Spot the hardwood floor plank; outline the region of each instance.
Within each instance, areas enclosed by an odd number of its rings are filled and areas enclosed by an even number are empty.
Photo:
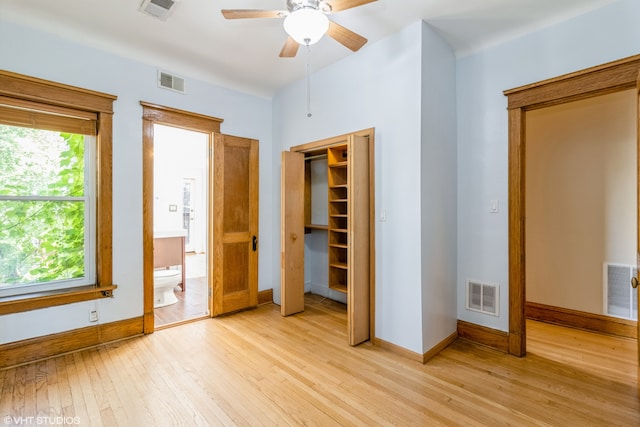
[[[55,414],[78,418],[81,426],[181,425],[190,426],[297,426],[301,425],[342,426],[424,426],[578,426],[640,425],[640,402],[634,341],[528,321],[528,357],[518,358],[463,340],[456,341],[424,365],[409,360],[368,343],[353,348],[347,345],[345,305],[310,295],[304,313],[282,318],[278,307],[268,303],[253,310],[187,324],[49,360],[0,371],[0,414],[16,417]]]

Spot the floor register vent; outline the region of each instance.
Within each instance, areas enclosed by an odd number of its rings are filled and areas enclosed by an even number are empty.
[[[466,308],[469,310],[483,313],[495,316],[499,316],[499,286],[492,284],[486,284],[469,280],[467,283],[467,299]]]
[[[638,320],[638,315],[637,296],[638,288],[634,288],[630,285],[632,277],[637,277],[638,271],[634,266],[621,264],[604,263],[604,309],[606,314],[627,319],[634,320]]]
[[[167,89],[181,93],[185,94],[185,79],[160,70],[158,72],[158,86]]]

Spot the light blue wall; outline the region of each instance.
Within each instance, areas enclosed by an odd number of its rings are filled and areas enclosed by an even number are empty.
[[[312,118],[306,118],[306,81],[301,81],[287,87],[276,94],[273,101],[274,133],[274,146],[279,150],[288,150],[291,146],[365,129],[375,126],[375,199],[376,213],[385,208],[387,215],[386,222],[376,221],[376,336],[415,351],[421,351],[420,262],[420,243],[417,235],[420,227],[419,204],[420,172],[420,37],[421,25],[416,23],[394,35],[364,48],[340,62],[315,73],[312,80]],[[274,151],[274,172],[280,168],[280,154]],[[280,290],[276,286],[273,298],[279,302]],[[273,177],[274,185],[279,185],[279,173]],[[274,283],[279,283],[279,271],[275,271]],[[280,229],[279,224],[275,224],[276,235]]]
[[[284,150],[296,145],[375,126],[375,201],[376,219],[384,210],[386,221],[376,220],[376,278],[375,325],[376,337],[422,354],[425,349],[425,336],[429,344],[434,344],[455,331],[455,66],[453,54],[437,35],[420,21],[381,41],[370,45],[342,61],[312,74],[312,118],[306,118],[306,81],[301,81],[282,90],[274,97],[274,145]],[[436,190],[437,211],[424,216],[422,200],[430,190]],[[423,121],[431,123],[423,112],[439,111],[435,121],[442,123],[437,128],[423,127]],[[424,258],[437,252],[437,260],[445,260],[435,271],[433,262]],[[450,234],[424,244],[424,238],[432,238],[441,230]],[[274,152],[274,170],[279,169],[280,155]],[[434,63],[422,59],[425,54],[437,56]],[[445,169],[445,184],[436,175]],[[273,298],[279,301],[280,293],[276,287]],[[279,272],[275,271],[274,284],[279,281]],[[446,298],[445,302],[435,300],[433,296]],[[280,182],[276,173],[274,185]],[[430,93],[437,85],[438,93]],[[438,86],[439,80],[445,81],[444,85]],[[443,216],[446,224],[441,228]]]
[[[142,258],[142,118],[141,100],[171,107],[223,118],[221,129],[224,133],[260,139],[260,230],[259,289],[272,289],[272,270],[279,257],[274,258],[272,240],[278,236],[270,226],[273,214],[272,156],[271,100],[247,95],[187,78],[185,95],[158,88],[156,83],[157,69],[152,65],[143,64],[96,50],[50,35],[0,21],[0,69],[19,73],[116,95],[118,99],[114,104],[113,139],[113,280],[119,287],[115,292],[115,298],[88,302],[11,315],[0,316],[0,343],[9,342],[89,326],[88,310],[97,304],[101,323],[141,316],[143,311]]]
[[[454,61],[446,45],[424,23],[416,23],[312,75],[312,118],[306,118],[306,81],[300,81],[284,88],[270,101],[187,79],[187,96],[157,89],[155,68],[0,21],[0,68],[118,95],[114,119],[114,279],[119,286],[115,300],[103,300],[0,317],[0,343],[88,326],[88,309],[98,303],[102,323],[142,315],[142,195],[141,100],[223,118],[222,132],[260,139],[260,289],[274,288],[274,297],[279,303],[280,263],[280,151],[300,144],[372,127],[376,129],[375,153],[376,219],[384,209],[387,221],[376,221],[376,336],[420,354],[454,331],[456,312],[459,319],[503,330],[508,330],[507,115],[503,90],[640,53],[640,1],[623,0],[591,13]],[[499,284],[501,293],[500,317],[475,314],[464,309],[466,279]],[[489,200],[500,200],[500,213],[489,214]],[[452,303],[453,288],[457,288],[457,304]],[[457,147],[448,141],[457,132]],[[450,159],[457,149],[457,165]],[[451,223],[457,218],[457,233]]]
[[[428,351],[457,330],[456,308],[456,248],[457,212],[456,185],[457,179],[456,154],[456,62],[453,50],[427,24],[423,24],[422,39],[422,54],[421,91],[422,95],[421,152],[421,259],[423,352]]]
[[[640,53],[640,1],[624,0],[481,52],[457,60],[458,176],[458,319],[506,331],[508,327],[508,135],[507,100],[502,91]],[[500,285],[500,317],[478,314],[465,310],[465,283],[468,279]],[[497,215],[489,213],[490,199],[500,199],[500,211]]]

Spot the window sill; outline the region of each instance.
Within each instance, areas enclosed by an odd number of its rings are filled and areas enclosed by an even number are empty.
[[[97,287],[93,285],[89,285],[60,290],[21,295],[0,298],[0,315],[15,313],[50,307],[91,300],[112,297],[114,291],[118,285],[108,285]]]

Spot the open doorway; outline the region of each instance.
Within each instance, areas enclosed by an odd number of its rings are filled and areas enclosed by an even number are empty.
[[[526,342],[528,354],[562,363],[572,359],[572,367],[587,373],[597,357],[606,356],[606,361],[596,363],[603,372],[614,372],[622,381],[635,379],[637,368],[634,352],[637,314],[637,290],[630,287],[631,277],[637,275],[636,267],[637,209],[636,90],[626,90],[538,109],[527,113],[526,140],[526,255]]]
[[[532,111],[548,107],[633,89],[636,99],[633,110],[637,130],[638,118],[638,77],[640,69],[640,56],[634,56],[544,81],[513,89],[504,92],[508,99],[509,127],[509,314],[508,353],[523,357],[526,353],[526,296],[525,287],[527,278],[525,265],[527,264],[526,223],[526,202],[528,187],[526,176],[526,152],[530,147],[527,138],[527,119]],[[632,213],[637,226],[640,211],[636,203]],[[635,256],[640,255],[636,232]],[[635,336],[639,335],[637,330],[638,322],[632,321],[631,326],[635,326]],[[638,169],[634,179],[636,187],[638,180]],[[630,285],[637,285],[637,278]]]
[[[180,236],[171,236],[176,240],[186,241],[184,197],[187,190],[189,199],[189,213],[194,206],[194,215],[189,217],[190,236],[194,251],[198,253],[198,242],[205,248],[207,257],[202,257],[207,284],[205,298],[208,309],[200,318],[225,314],[258,306],[258,264],[259,242],[258,226],[259,162],[259,140],[220,134],[222,119],[140,101],[143,108],[143,284],[143,333],[149,334],[155,331],[155,308],[154,273],[161,266],[164,270],[180,263],[173,259],[158,266],[158,244],[154,221],[155,190],[154,179],[155,135],[156,124],[179,130],[187,130],[206,135],[207,147],[203,156],[207,162],[207,172],[182,174],[177,185],[176,203],[158,203],[161,209],[174,213],[181,228]],[[186,243],[176,245],[174,240],[172,247],[184,260],[181,265],[187,265]],[[193,201],[193,193],[207,193],[206,202]],[[179,271],[186,274],[182,283],[188,285],[186,276],[187,270],[196,271],[196,267],[186,267]],[[198,218],[206,223],[206,227],[198,226]],[[191,320],[183,320],[171,324],[175,325]],[[186,191],[184,182],[190,182]],[[206,207],[198,208],[203,202]]]
[[[154,306],[155,326],[159,327],[209,316],[208,295],[208,281],[207,225],[209,188],[208,183],[209,169],[208,158],[209,134],[158,124],[153,124],[154,152],[154,196],[153,205],[154,259]]]
[[[534,110],[527,114],[526,190],[526,317],[630,337],[635,328],[631,321],[637,320],[636,290],[630,286],[631,277],[637,275],[635,250],[637,232],[636,211],[637,205],[636,96],[635,90],[627,90]]]

